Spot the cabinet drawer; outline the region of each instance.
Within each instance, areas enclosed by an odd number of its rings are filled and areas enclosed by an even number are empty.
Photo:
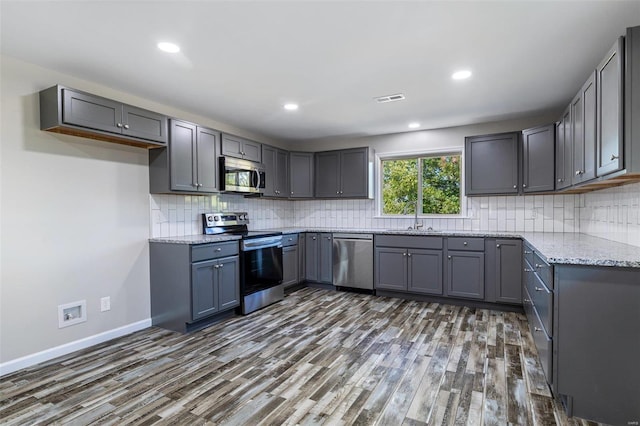
[[[552,383],[552,340],[545,332],[534,308],[532,304],[527,301],[532,300],[525,289],[525,300],[524,307],[528,322],[530,331],[532,335],[538,354],[539,359],[546,377],[548,383]]]
[[[192,247],[191,258],[192,263],[204,260],[217,258],[236,255],[238,254],[238,241],[229,241],[231,242],[198,245]]]
[[[531,301],[548,335],[552,336],[553,295],[553,294],[543,283],[535,273],[528,273],[526,285]]]
[[[282,237],[282,243],[283,247],[298,245],[298,234],[284,234]]]
[[[386,247],[411,248],[426,249],[442,249],[443,245],[443,241],[442,237],[422,236],[384,235],[375,235],[375,246]]]
[[[548,288],[553,289],[553,266],[549,265],[537,252],[533,252],[534,260],[532,265],[541,279],[545,284]]]
[[[459,250],[480,251],[484,251],[484,238],[475,238],[453,237],[449,237],[448,240],[448,250]]]

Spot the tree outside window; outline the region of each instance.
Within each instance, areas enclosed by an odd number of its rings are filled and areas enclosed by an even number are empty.
[[[416,205],[419,206],[418,214],[450,215],[461,213],[461,157],[459,153],[450,154],[428,155],[410,158],[382,160],[382,213],[387,215],[414,214]]]

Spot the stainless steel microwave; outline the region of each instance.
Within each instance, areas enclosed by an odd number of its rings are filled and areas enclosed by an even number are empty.
[[[228,157],[219,157],[220,183],[220,190],[225,191],[245,193],[260,193],[264,192],[265,184],[265,172],[263,164],[245,160]]]

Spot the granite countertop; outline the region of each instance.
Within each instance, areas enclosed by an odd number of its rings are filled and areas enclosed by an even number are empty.
[[[164,237],[150,238],[149,242],[163,243],[182,244],[191,244],[198,245],[196,244],[216,243],[236,240],[240,240],[242,237],[235,235],[210,235],[198,234],[196,235],[181,236],[169,237]]]
[[[308,232],[357,233],[368,233],[382,235],[411,235],[453,237],[506,238],[522,238],[535,248],[540,255],[550,264],[559,264],[640,268],[640,247],[620,243],[605,239],[584,234],[576,233],[499,232],[489,231],[434,231],[397,230],[350,228],[323,228],[313,227],[309,228],[287,227],[285,228],[272,228],[266,230],[281,232],[287,234]],[[239,236],[192,235],[181,237],[153,238],[148,241],[153,242],[185,244],[198,244],[213,243],[240,239]]]

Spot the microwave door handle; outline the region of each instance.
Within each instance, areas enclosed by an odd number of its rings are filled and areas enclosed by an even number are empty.
[[[261,184],[261,180],[260,173],[258,170],[254,170],[254,171],[256,178],[256,184],[255,188],[258,192]]]

